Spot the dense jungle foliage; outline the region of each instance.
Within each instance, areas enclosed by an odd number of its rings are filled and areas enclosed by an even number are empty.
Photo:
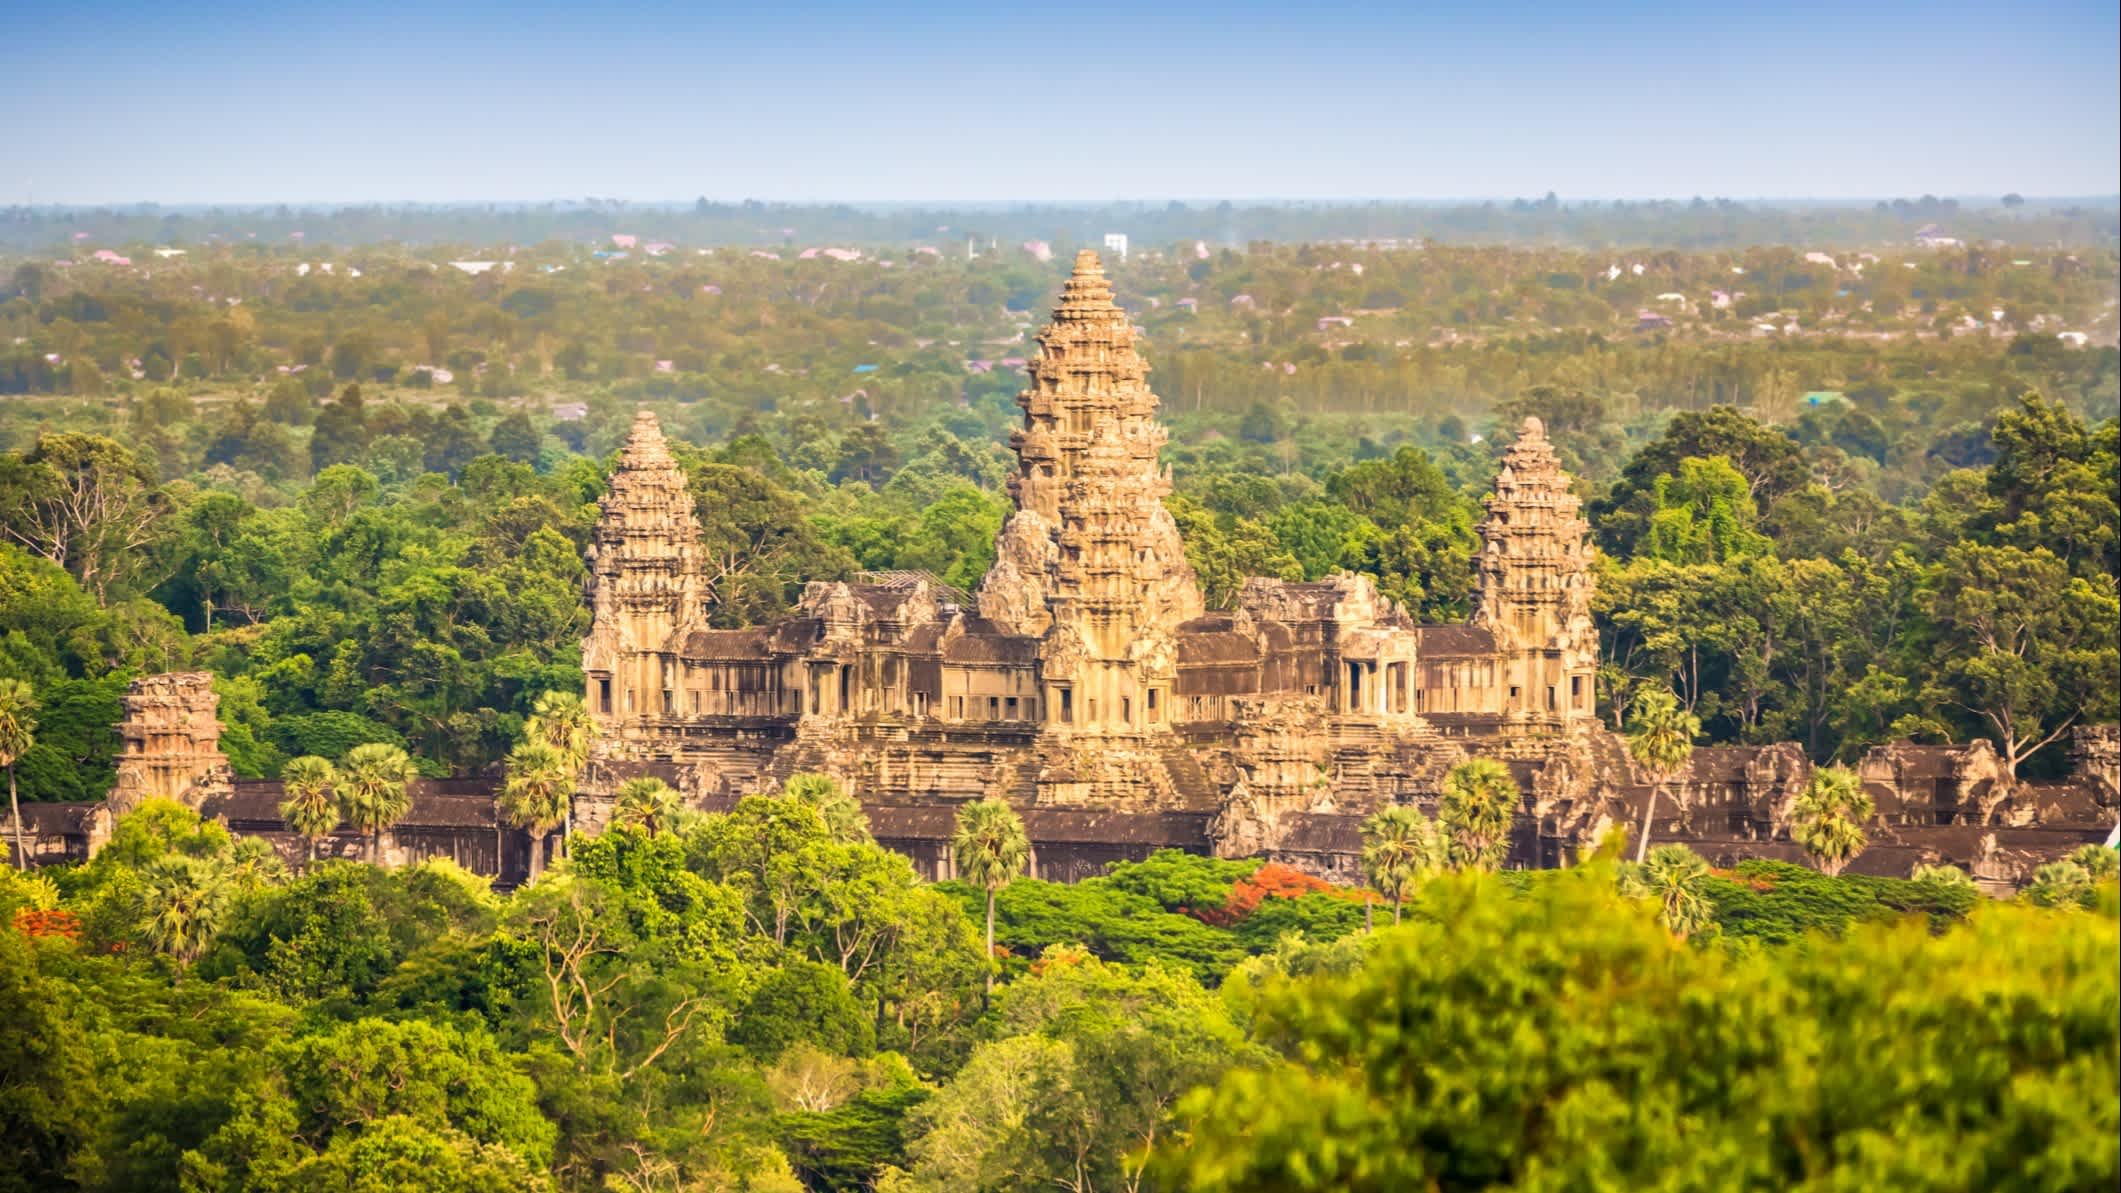
[[[1982,900],[1958,870],[1913,881],[1838,878],[1774,862],[1674,872],[1614,863],[1611,848],[1565,871],[1429,873],[1400,912],[1279,866],[1166,853],[1071,887],[1022,878],[999,888],[1000,983],[985,993],[978,888],[918,883],[905,859],[871,844],[861,822],[786,794],[746,799],[734,811],[576,837],[570,860],[506,897],[445,861],[391,871],[332,860],[299,871],[171,802],[144,805],[92,862],[25,878],[0,868],[0,1190],[884,1190],[1352,1190],[1516,1188],[2105,1188],[2121,1174],[2121,1037],[2113,1007],[2121,948],[2111,850],[2049,877],[2019,902]]]

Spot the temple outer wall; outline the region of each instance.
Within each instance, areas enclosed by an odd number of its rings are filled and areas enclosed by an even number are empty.
[[[1918,864],[1950,864],[1966,869],[1993,892],[2024,885],[2038,865],[2105,838],[2121,809],[2114,762],[2121,729],[2099,725],[2079,731],[2072,743],[2073,772],[2059,781],[2024,781],[2004,796],[1988,743],[1956,746],[1885,745],[1869,751],[1856,768],[1877,805],[1869,845],[1848,869],[1851,874],[1904,877]],[[1811,767],[1792,746],[1699,748],[1688,771],[1660,796],[1652,843],[1685,844],[1720,867],[1749,857],[1804,863],[1806,858],[1787,832],[1786,811]],[[445,857],[507,889],[527,878],[531,848],[555,852],[556,835],[534,843],[528,833],[496,822],[491,779],[415,780],[410,814],[383,837],[383,864],[394,866]],[[1034,849],[1033,877],[1072,883],[1168,847],[1205,854],[1215,850],[1215,820],[1204,813],[1033,807],[1021,808]],[[1639,780],[1597,786],[1585,808],[1566,816],[1539,809],[1536,765],[1519,764],[1528,797],[1515,825],[1507,865],[1518,869],[1569,865],[1583,844],[1614,823],[1635,827],[1650,787]],[[1276,831],[1258,854],[1341,882],[1360,883],[1361,813],[1288,811],[1277,818]],[[909,857],[924,879],[951,879],[955,804],[865,803],[873,834],[881,844]],[[111,814],[106,803],[25,803],[25,827],[33,866],[86,861],[110,834]],[[292,864],[303,860],[304,844],[279,820],[280,783],[242,779],[194,804],[237,834],[267,839]],[[368,842],[361,834],[343,830],[323,839],[319,857],[366,858]],[[587,796],[578,799],[578,823],[587,831],[603,824],[605,808]],[[728,793],[701,793],[689,802],[704,811],[726,811],[736,800]],[[12,823],[0,816],[0,835],[12,840]]]

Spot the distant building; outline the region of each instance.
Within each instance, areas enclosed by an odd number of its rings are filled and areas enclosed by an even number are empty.
[[[1671,319],[1661,313],[1646,309],[1638,309],[1635,331],[1651,331],[1670,330],[1673,325]]]
[[[1041,263],[1051,261],[1053,254],[1050,244],[1044,240],[1025,241],[1021,246],[1025,252]]]
[[[1106,233],[1103,238],[1103,245],[1107,250],[1118,254],[1122,261],[1126,261],[1129,250],[1129,239],[1126,233]]]

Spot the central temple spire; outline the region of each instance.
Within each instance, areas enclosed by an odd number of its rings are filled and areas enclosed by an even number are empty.
[[[1030,385],[1017,397],[1025,419],[1011,440],[1020,465],[1009,483],[1017,508],[997,543],[997,562],[980,589],[980,613],[1020,633],[1044,636],[1047,681],[1083,688],[1078,725],[1106,722],[1111,728],[1159,723],[1169,662],[1171,631],[1202,611],[1202,600],[1174,520],[1161,503],[1171,484],[1157,457],[1168,436],[1155,417],[1159,402],[1145,380],[1149,369],[1135,349],[1135,328],[1114,297],[1096,252],[1080,251],[1049,324],[1038,336],[1039,351],[1028,367]],[[1051,707],[1074,708],[1073,690]]]
[[[662,692],[671,686],[653,652],[664,649],[675,632],[699,622],[703,608],[700,525],[685,476],[673,456],[653,412],[637,412],[618,467],[603,498],[588,554],[592,630],[583,643],[587,701],[597,716],[624,719],[662,706]]]

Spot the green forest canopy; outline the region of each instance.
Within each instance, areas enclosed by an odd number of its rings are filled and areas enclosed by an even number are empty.
[[[1433,877],[1408,902],[1404,926],[1367,932],[1357,893],[1267,873],[1275,867],[1166,852],[1075,886],[1020,879],[1003,891],[1001,985],[985,1000],[974,888],[918,883],[904,857],[835,833],[809,801],[753,796],[730,813],[576,839],[573,858],[506,897],[444,860],[391,871],[333,860],[291,877],[179,805],[154,801],[125,818],[94,861],[25,877],[0,867],[0,1041],[1,1190],[470,1190],[686,1188],[745,1190],[1321,1189],[1634,1187],[2106,1188],[2121,1172],[2121,1031],[2112,1015],[2121,895],[2082,876],[2059,898],[1990,903],[1964,881],[1848,879],[1763,861],[1694,879],[1711,915],[1688,941],[1670,934],[1602,854],[1571,870]]]

